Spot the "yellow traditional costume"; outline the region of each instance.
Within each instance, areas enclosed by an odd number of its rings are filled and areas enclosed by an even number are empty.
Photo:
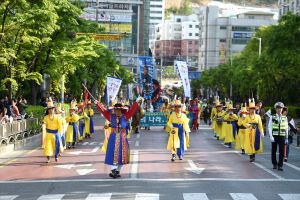
[[[61,104],[57,104],[56,109],[55,107],[56,115],[60,118],[62,125],[62,130],[63,131],[59,132],[60,138],[60,152],[61,154],[64,150],[66,145],[65,142],[65,133],[66,129],[65,128],[66,122],[63,116],[62,115],[63,113]]]
[[[44,152],[43,154],[48,157],[48,162],[50,162],[50,157],[55,156],[55,160],[57,161],[60,147],[60,138],[59,133],[62,132],[62,123],[60,117],[59,117],[53,113],[53,115],[46,115],[43,120],[43,127],[44,125],[46,131],[45,138],[44,148]],[[49,101],[47,107],[47,113],[49,109],[53,109],[55,108],[52,101]]]
[[[88,101],[87,105],[89,106],[84,110],[85,117],[84,118],[85,124],[84,137],[90,137],[94,132],[94,123],[93,119],[94,113],[93,109],[91,107],[91,103],[92,105],[91,101]]]
[[[66,134],[66,141],[68,144],[68,148],[70,148],[72,143],[72,145],[73,149],[77,140],[78,136],[79,133],[77,124],[80,118],[75,112],[76,108],[76,103],[71,102],[73,103],[71,103],[70,111],[70,115],[66,117],[66,122],[69,123]]]
[[[231,143],[235,141],[235,138],[237,134],[237,124],[238,116],[235,114],[233,114],[233,108],[232,104],[229,104],[227,108],[228,109],[228,113],[224,116],[224,120],[226,124],[225,138],[224,142],[229,146],[227,147],[231,147]]]
[[[245,134],[245,139],[244,143],[245,147],[245,153],[249,154],[250,156],[250,160],[251,162],[255,160],[255,154],[257,153],[261,153],[263,152],[263,148],[262,139],[264,132],[262,124],[261,117],[258,115],[249,113],[248,117],[247,115],[242,125],[246,127]],[[253,101],[249,103],[249,109],[254,109],[256,108],[254,100]]]
[[[220,102],[217,102],[216,105],[217,112],[216,113],[214,116],[214,118],[213,118],[215,122],[215,130],[217,137],[218,140],[221,136],[222,132],[222,127],[223,119],[224,111],[220,110],[217,110],[221,108],[219,107],[222,107],[222,103],[221,105]]]
[[[167,150],[170,150],[172,153],[172,161],[176,160],[175,159],[175,154],[177,154],[180,159],[182,159],[184,155],[184,150],[188,149],[187,148],[186,143],[186,136],[190,131],[189,124],[189,120],[185,114],[181,112],[177,114],[174,110],[170,116],[170,117],[167,123],[167,126],[171,128],[171,130],[169,134],[169,138],[167,146]],[[181,106],[181,102],[178,100],[176,100],[174,106]]]
[[[236,140],[235,149],[240,150],[242,150],[242,154],[246,153],[245,152],[245,144],[244,146],[245,140],[245,136],[246,128],[243,124],[245,123],[245,119],[248,113],[246,107],[242,107],[240,112],[240,116],[238,120],[238,135],[236,136]]]

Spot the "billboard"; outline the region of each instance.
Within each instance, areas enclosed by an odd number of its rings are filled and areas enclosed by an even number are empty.
[[[119,24],[114,23],[110,24],[99,24],[101,25],[99,26],[104,28],[106,32],[117,33],[132,33],[132,24]]]
[[[150,100],[152,96],[153,90],[153,86],[152,79],[155,78],[154,59],[151,57],[145,56],[141,56],[138,58],[139,66],[139,84],[142,89],[142,94],[146,100]]]

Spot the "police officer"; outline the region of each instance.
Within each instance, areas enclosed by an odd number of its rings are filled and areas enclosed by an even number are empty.
[[[269,121],[268,126],[270,137],[270,139],[272,143],[272,159],[273,169],[278,169],[279,171],[283,171],[283,166],[284,152],[284,145],[288,143],[288,122],[287,117],[282,115],[282,111],[285,105],[281,102],[277,102],[274,106],[276,110],[276,115],[272,115],[272,116]],[[279,162],[277,162],[276,154],[277,150],[277,146],[279,146]]]

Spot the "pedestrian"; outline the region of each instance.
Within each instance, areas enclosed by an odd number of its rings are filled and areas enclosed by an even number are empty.
[[[169,138],[168,142],[167,149],[171,151],[172,155],[171,161],[175,162],[176,157],[176,153],[180,160],[182,160],[184,155],[184,151],[187,149],[186,144],[186,135],[184,134],[189,134],[190,130],[189,125],[189,120],[186,115],[182,112],[182,105],[180,100],[176,100],[174,104],[174,112],[171,114],[169,119],[167,123],[168,127],[170,127],[171,130],[169,134]]]
[[[16,120],[17,120],[21,119],[21,115],[17,106],[17,102],[16,99],[12,99],[11,104],[11,109],[12,117]]]
[[[11,121],[9,116],[7,114],[7,109],[4,107],[3,107],[0,112],[0,124],[5,124],[10,122]]]
[[[198,104],[198,101],[195,97],[195,99],[191,101],[191,106],[190,104],[189,112],[191,113],[192,117],[192,130],[196,131],[197,129],[198,131],[198,126],[199,126],[198,122],[199,112],[200,112]]]
[[[211,115],[212,110],[210,105],[208,104],[204,107],[203,111],[203,115],[205,124],[210,125],[211,125],[210,115]]]
[[[276,114],[271,116],[269,120],[268,126],[270,139],[272,143],[272,151],[271,149],[272,155],[272,159],[273,169],[278,169],[279,171],[283,171],[284,150],[284,145],[289,143],[288,142],[288,121],[287,117],[282,115],[282,111],[285,105],[281,102],[277,102],[274,106],[276,110]],[[277,161],[276,155],[277,151],[277,147],[279,147],[279,160]]]
[[[284,157],[284,162],[287,162],[288,160],[290,150],[290,146],[293,142],[293,137],[296,133],[297,135],[297,129],[295,125],[295,123],[292,117],[288,115],[288,108],[286,107],[284,107],[282,113],[282,115],[287,117],[289,129],[288,132],[288,142],[289,143],[285,144]]]
[[[93,118],[94,114],[94,110],[92,108],[92,102],[90,100],[87,102],[87,106],[84,110],[85,116],[86,116],[84,121],[85,125],[85,132],[84,137],[86,138],[90,138],[93,133],[94,135],[94,122]]]
[[[105,163],[111,167],[111,172],[109,175],[110,177],[115,178],[121,177],[120,171],[123,165],[129,164],[130,157],[130,153],[128,140],[126,134],[127,123],[136,111],[138,108],[138,103],[140,100],[140,96],[133,104],[129,110],[119,102],[115,104],[108,111],[100,102],[96,101],[95,102],[100,113],[104,116],[104,118],[110,122],[110,130],[111,132],[108,139],[105,159]]]
[[[46,115],[43,120],[43,125],[46,132],[45,139],[44,150],[44,154],[47,158],[47,163],[51,162],[51,157],[54,156],[56,162],[58,161],[58,157],[60,150],[60,138],[59,133],[63,132],[62,131],[62,123],[60,117],[58,117],[55,113],[55,106],[54,106],[52,101],[48,101],[47,106]]]
[[[266,117],[265,113],[266,113],[264,109],[263,110],[263,106],[262,101],[258,101],[256,105],[256,114],[260,115],[262,122],[264,128],[266,128]]]
[[[76,106],[76,102],[72,101],[71,104],[70,109],[69,116],[66,117],[66,122],[69,124],[67,130],[66,135],[66,139],[67,147],[68,149],[75,148],[75,145],[78,138],[79,133],[77,124],[80,118],[76,113],[77,108]]]
[[[138,102],[139,106],[138,104],[138,108],[134,115],[133,114],[132,120],[131,127],[132,125],[132,130],[134,130],[134,133],[137,134],[139,133],[139,127],[141,119],[143,118],[145,113],[144,112],[143,107],[142,109],[143,101],[143,97],[142,99],[141,97],[140,102]]]
[[[246,127],[245,136],[245,153],[247,153],[248,154],[250,158],[250,162],[254,162],[255,160],[255,154],[260,153],[264,152],[263,151],[262,137],[264,136],[264,130],[262,124],[261,117],[255,113],[256,107],[254,99],[250,99],[249,102],[249,115],[247,115],[243,124],[244,127]]]

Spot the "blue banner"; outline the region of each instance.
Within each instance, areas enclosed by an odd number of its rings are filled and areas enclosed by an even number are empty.
[[[153,84],[152,80],[156,78],[156,73],[154,63],[155,63],[153,57],[145,56],[141,56],[138,58],[139,66],[139,71],[140,69],[139,78],[139,84],[142,89],[142,93],[143,97],[147,100],[150,100],[152,96],[153,90]]]
[[[160,112],[146,112],[144,118],[141,119],[140,124],[141,127],[158,126],[165,126],[167,122],[167,120],[165,114],[166,113]]]

